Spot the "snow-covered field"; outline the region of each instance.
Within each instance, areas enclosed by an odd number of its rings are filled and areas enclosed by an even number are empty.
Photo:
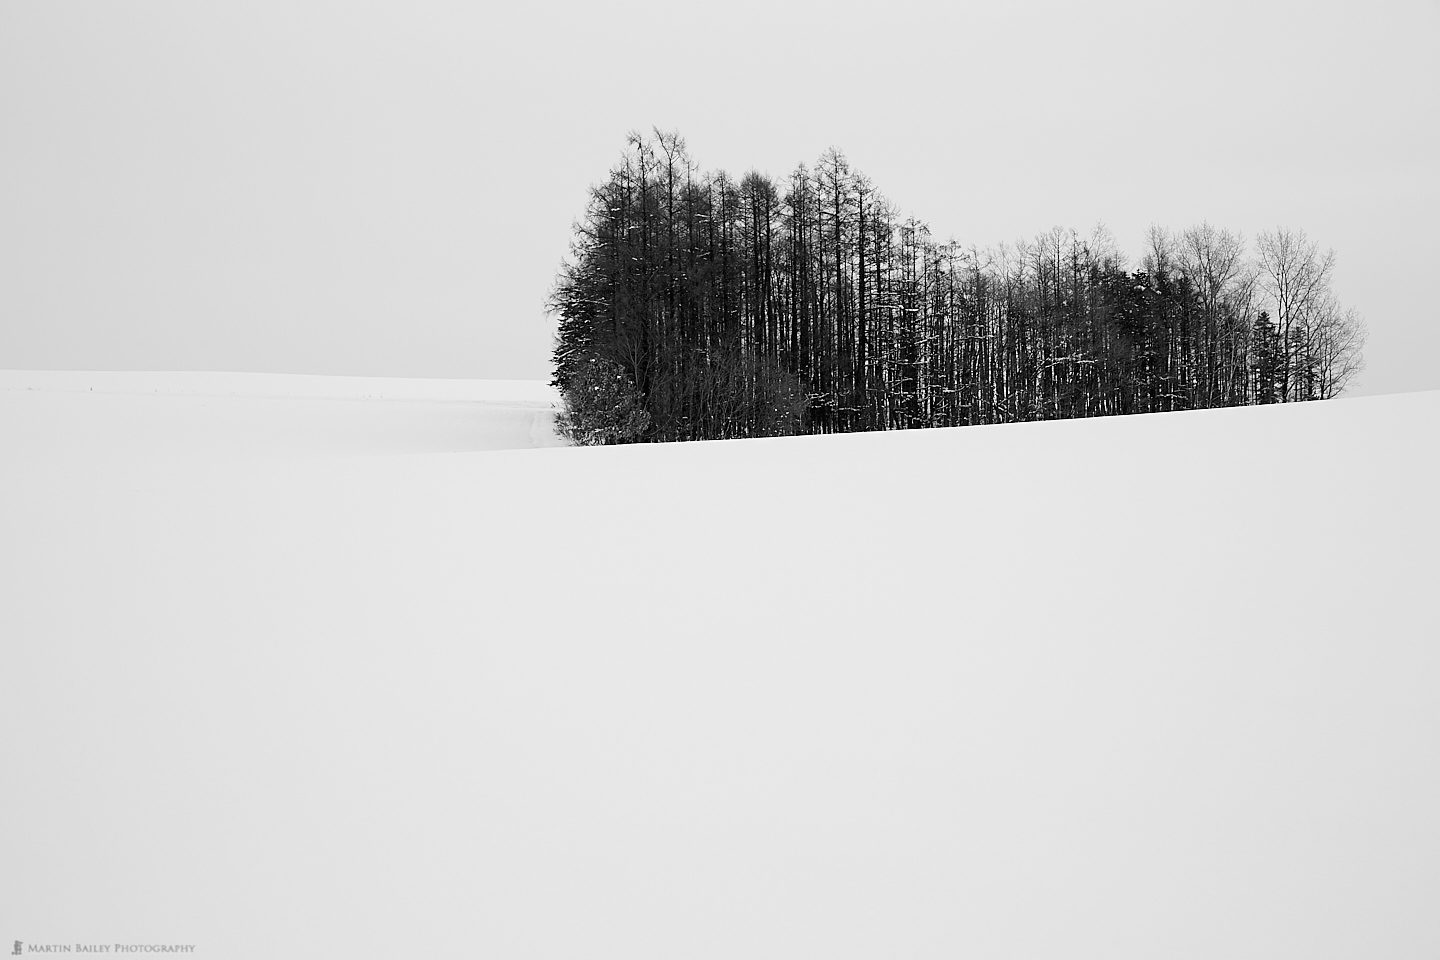
[[[1440,620],[1433,594],[1440,568],[1440,392],[1271,408],[913,433],[600,449],[511,449],[547,445],[550,395],[541,387],[204,375],[10,374],[0,378],[0,934],[31,943],[181,943],[201,957],[766,958],[1196,958],[1432,958],[1440,947]]]
[[[551,429],[558,394],[545,384],[529,381],[419,380],[236,373],[39,371],[0,371],[0,437],[5,451],[25,458],[75,454],[104,457],[146,455],[274,455],[354,453],[454,452],[561,445]]]

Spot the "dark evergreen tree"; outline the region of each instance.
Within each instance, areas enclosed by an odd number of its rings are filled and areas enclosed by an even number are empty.
[[[1253,378],[1251,401],[1257,404],[1269,404],[1277,402],[1279,397],[1278,382],[1280,371],[1280,345],[1277,331],[1267,311],[1261,310],[1256,315],[1251,331],[1249,364]]]

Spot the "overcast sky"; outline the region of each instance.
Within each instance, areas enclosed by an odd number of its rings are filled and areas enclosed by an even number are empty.
[[[588,186],[605,177],[631,129],[678,128],[702,166],[783,174],[835,144],[903,210],[928,221],[936,235],[982,246],[1033,235],[1057,223],[1086,231],[1102,221],[1134,257],[1150,222],[1178,228],[1205,220],[1253,235],[1272,225],[1298,226],[1338,253],[1337,293],[1371,325],[1368,366],[1354,393],[1440,388],[1440,299],[1433,293],[1440,255],[1440,3],[1138,3],[738,2],[686,5],[675,0],[497,5],[431,0],[198,3],[193,0],[6,0],[0,7],[0,368],[209,369],[431,377],[547,377],[550,333],[542,308]]]

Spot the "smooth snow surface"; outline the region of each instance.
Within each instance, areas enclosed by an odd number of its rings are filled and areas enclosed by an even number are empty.
[[[1201,413],[894,434],[618,448],[439,452],[526,444],[530,406],[511,419],[481,401],[228,397],[225,390],[84,396],[40,383],[0,392],[0,937],[35,943],[195,943],[197,957],[443,957],[650,960],[1078,958],[1431,958],[1440,950],[1440,618],[1436,609],[1440,393]]]
[[[5,452],[23,457],[79,454],[106,458],[118,454],[192,455],[454,452],[561,445],[553,431],[554,408],[560,398],[552,388],[534,381],[419,380],[233,373],[32,371],[0,371],[0,442]]]

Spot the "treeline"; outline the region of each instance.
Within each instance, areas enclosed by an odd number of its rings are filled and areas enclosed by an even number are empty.
[[[1086,238],[1059,228],[1028,242],[983,249],[936,241],[924,223],[901,215],[836,149],[778,183],[755,171],[740,178],[698,171],[678,135],[632,136],[622,160],[593,192],[551,300],[558,321],[554,382],[566,400],[560,428],[580,443],[703,439],[977,424],[1323,399],[1335,396],[1360,368],[1365,329],[1355,314],[1336,303],[1329,286],[1335,258],[1296,231],[1262,233],[1252,252],[1238,235],[1206,224],[1175,233],[1152,227],[1140,268],[1131,271],[1103,230]]]

